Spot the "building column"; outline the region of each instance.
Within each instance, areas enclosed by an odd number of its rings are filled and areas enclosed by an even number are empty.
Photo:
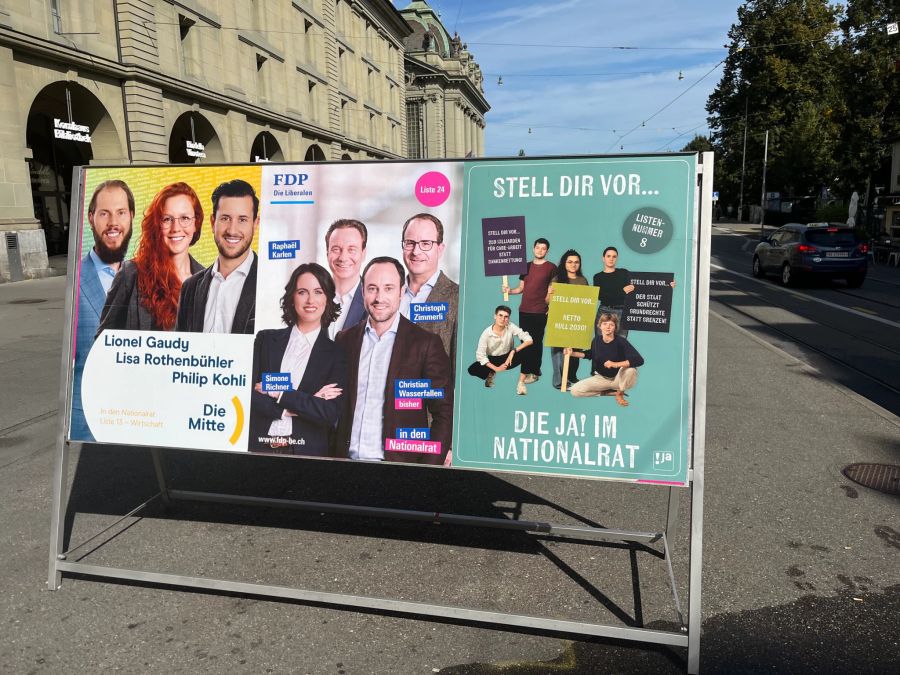
[[[447,157],[447,152],[445,134],[445,120],[442,113],[443,107],[443,97],[440,88],[430,86],[425,89],[425,110],[426,130],[425,141],[427,149],[426,157],[430,159]]]
[[[465,155],[465,134],[464,119],[465,121],[464,109],[461,104],[457,104],[454,111],[454,120],[456,131],[456,138],[455,157],[463,158]]]
[[[27,119],[21,119],[19,112],[20,101],[16,85],[16,76],[12,49],[0,47],[0,118],[8,122],[0,126],[0,282],[12,280],[14,273],[17,279],[20,271],[23,278],[34,278],[50,275],[47,253],[45,235],[34,215],[29,167],[27,161],[32,156],[25,144]],[[7,238],[7,233],[14,235]]]
[[[231,110],[219,121],[226,127],[221,137],[225,152],[226,162],[235,163],[244,163],[250,161],[251,146],[255,132],[248,123],[246,114]]]
[[[169,140],[165,122],[163,95],[161,89],[136,80],[128,80],[123,83],[123,87],[127,124],[126,135],[129,140],[131,152],[131,161],[137,163],[169,163]]]
[[[465,141],[463,151],[463,157],[473,151],[472,134],[472,114],[467,110],[464,120],[465,128]]]

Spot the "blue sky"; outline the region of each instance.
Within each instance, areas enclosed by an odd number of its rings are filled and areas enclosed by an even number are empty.
[[[487,117],[485,152],[486,156],[511,156],[523,149],[529,155],[624,152],[650,152],[681,149],[696,133],[707,133],[705,102],[721,77],[727,33],[735,19],[740,0],[691,0],[687,2],[656,0],[428,0],[452,36],[455,28],[485,73],[485,95],[492,108]],[[396,0],[398,8],[409,4],[404,0]],[[626,50],[605,47],[641,47]]]

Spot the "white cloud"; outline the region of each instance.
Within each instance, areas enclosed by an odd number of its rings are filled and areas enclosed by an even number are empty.
[[[486,155],[515,155],[521,147],[529,154],[603,153],[624,144],[624,151],[647,152],[663,148],[678,135],[700,126],[673,141],[671,149],[678,150],[698,132],[705,133],[706,99],[722,76],[719,68],[648,123],[617,144],[615,137],[633,128],[687,89],[727,54],[723,48],[741,0],[699,0],[688,3],[654,0],[637,3],[625,0],[567,0],[563,2],[496,0],[431,0],[431,5],[442,13],[442,20],[451,34],[455,27],[486,75],[485,92],[492,109],[487,118]],[[643,49],[587,49],[583,46],[606,47],[637,46]],[[600,76],[571,77],[575,74],[604,74]],[[503,87],[497,87],[497,77],[503,75]]]

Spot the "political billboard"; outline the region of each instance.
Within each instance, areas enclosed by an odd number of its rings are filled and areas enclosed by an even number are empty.
[[[68,438],[77,441],[315,457],[353,461],[388,461],[480,469],[685,484],[689,465],[696,254],[696,154],[499,160],[362,162],[206,166],[86,167],[80,172],[81,216],[77,262]]]

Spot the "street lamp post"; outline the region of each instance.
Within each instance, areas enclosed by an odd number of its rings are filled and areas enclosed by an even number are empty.
[[[760,222],[761,230],[761,238],[764,238],[765,205],[766,184],[767,155],[769,131],[766,129],[764,148],[764,157],[762,179],[761,210]]]
[[[746,158],[746,153],[748,118],[748,109],[749,97],[745,97],[745,111],[743,144],[741,180],[739,197],[738,220],[739,222],[743,222],[743,207],[744,185]]]

